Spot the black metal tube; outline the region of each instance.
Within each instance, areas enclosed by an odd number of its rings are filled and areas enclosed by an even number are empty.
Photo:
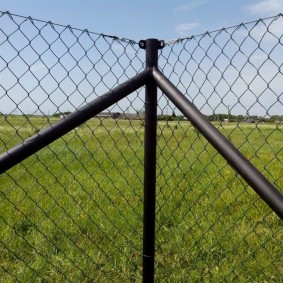
[[[139,88],[145,84],[148,79],[152,77],[150,70],[146,70],[111,90],[67,116],[63,119],[29,138],[0,156],[0,174],[4,172],[25,159],[73,129],[99,113],[120,100]]]
[[[220,133],[197,108],[157,69],[153,68],[153,77],[155,78],[157,85],[175,105],[207,139],[227,161],[244,179],[257,193],[272,209],[283,221],[283,196],[243,155],[235,148],[233,144]]]
[[[157,86],[153,79],[147,83],[145,87],[145,133],[144,166],[144,215],[143,238],[143,282],[150,283],[154,282],[154,265],[155,243],[155,212],[156,190],[156,143],[157,121]],[[154,39],[148,39],[146,42],[146,66],[150,68],[157,65],[158,55],[158,40]]]

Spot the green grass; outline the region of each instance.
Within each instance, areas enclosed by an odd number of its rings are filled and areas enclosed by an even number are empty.
[[[0,214],[0,282],[140,282],[142,266],[143,148],[144,127],[142,121],[104,120],[93,119],[1,175]],[[167,123],[162,121],[158,123],[157,167],[156,282],[283,282],[282,234],[282,222],[226,163],[223,159],[191,126],[188,121]],[[216,125],[223,134],[231,140],[276,187],[283,188],[283,127],[272,125],[239,125]],[[3,152],[57,120],[40,117],[24,117],[10,116],[0,119],[0,152]]]

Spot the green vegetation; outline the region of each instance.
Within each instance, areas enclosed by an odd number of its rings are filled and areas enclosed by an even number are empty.
[[[259,116],[255,115],[246,116],[240,115],[234,115],[226,113],[213,113],[215,114],[208,115],[206,116],[209,121],[214,122],[225,122],[227,119],[229,122],[233,122],[254,123],[273,123],[282,124],[283,122],[283,115],[274,115],[266,117]],[[171,115],[160,115],[158,116],[158,120],[169,121],[181,121],[186,119],[183,115],[176,115],[174,111]]]
[[[138,121],[92,119],[0,176],[1,189],[0,198],[0,282],[141,282],[142,256],[143,162],[143,140],[144,124]],[[187,121],[158,121],[157,203],[156,238],[156,282],[283,282],[283,263],[282,252],[283,244],[282,222],[227,164],[224,160]],[[276,187],[283,188],[282,162],[283,158],[283,126],[272,124],[228,124],[214,124],[227,137],[255,164]],[[57,121],[59,117],[47,117],[1,116],[0,121],[0,154],[41,129]]]

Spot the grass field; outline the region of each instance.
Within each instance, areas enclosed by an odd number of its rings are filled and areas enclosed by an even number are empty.
[[[18,165],[1,175],[0,228],[0,282],[140,282],[142,265],[143,155],[143,122],[137,121],[92,119]],[[161,120],[158,124],[156,251],[156,282],[283,282],[283,239],[282,222],[226,163],[206,141],[193,128],[188,121],[166,123]],[[241,125],[231,124],[216,124],[220,131],[234,143],[264,174],[277,188],[283,188],[283,126],[245,124]],[[12,116],[4,118],[0,116],[0,154],[50,124],[55,123],[57,118]]]

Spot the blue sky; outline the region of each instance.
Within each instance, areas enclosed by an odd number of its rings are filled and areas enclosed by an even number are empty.
[[[48,21],[83,29],[87,29],[91,31],[124,37],[136,40],[148,38],[155,38],[167,40],[191,35],[195,35],[245,22],[256,20],[259,18],[276,15],[283,12],[283,0],[183,0],[176,0],[172,1],[166,0],[118,0],[27,0],[1,0],[0,10]]]
[[[87,33],[77,30],[75,39],[69,29],[60,26],[55,29],[51,25],[36,21],[35,27],[30,21],[15,17],[11,19],[6,13],[0,20],[0,113],[17,112],[27,113],[69,111],[93,99],[93,95],[101,95],[115,85],[134,75],[143,68],[144,50],[140,50],[137,45],[116,42],[109,44],[110,40],[92,34],[92,41]],[[84,30],[127,38],[137,41],[148,38],[158,38],[166,41],[230,27],[283,13],[283,0],[163,0],[140,1],[130,0],[15,0],[0,0],[0,11],[9,11],[10,13],[34,18]],[[209,48],[209,57],[204,52],[212,43],[213,38],[203,39],[194,54],[189,66],[175,62],[181,59],[173,52],[180,52],[181,45],[176,45],[171,55],[170,48],[161,57],[161,62],[170,52],[166,72],[170,75],[172,65],[181,73],[173,81],[176,85],[182,81],[185,93],[190,85],[189,98],[208,115],[213,111],[217,113],[227,113],[227,105],[231,106],[232,113],[253,114],[265,116],[282,113],[283,109],[282,81],[283,77],[282,41],[283,17],[279,17],[270,27],[270,19],[260,23],[249,34],[246,28],[238,29],[233,35],[226,33],[219,36],[214,45]],[[138,111],[144,106],[141,99],[133,101],[125,100],[115,110]],[[185,56],[184,60],[188,60],[188,52],[192,51],[196,40],[186,46],[186,50],[180,57]],[[160,101],[160,111],[164,111],[167,100]],[[221,50],[218,48],[228,42],[227,46]],[[215,63],[212,69],[211,57]],[[240,41],[242,52],[238,50]],[[88,58],[84,55],[88,49]],[[60,29],[60,40],[57,34]],[[194,64],[199,68],[197,73]],[[222,73],[219,79],[219,69]],[[226,53],[220,56],[219,52]]]

